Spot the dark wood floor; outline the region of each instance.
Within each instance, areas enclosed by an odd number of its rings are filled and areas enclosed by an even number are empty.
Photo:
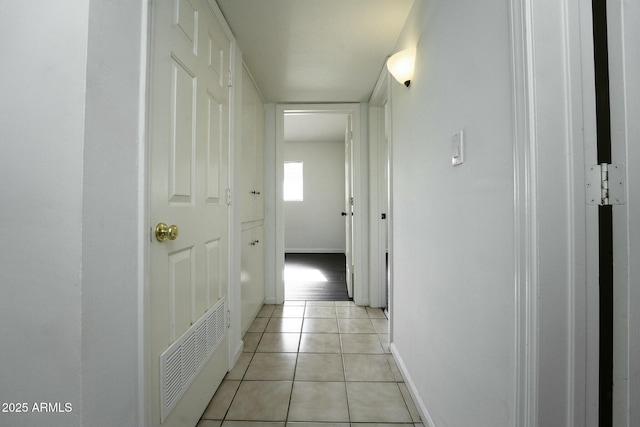
[[[300,254],[286,253],[285,258],[285,300],[313,300],[336,301],[349,301],[346,281],[345,255],[340,253]]]

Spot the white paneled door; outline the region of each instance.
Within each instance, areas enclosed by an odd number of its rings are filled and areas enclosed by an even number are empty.
[[[149,103],[149,218],[151,229],[148,313],[147,319],[149,328],[147,372],[149,425],[183,426],[195,425],[228,368],[228,332],[227,325],[228,207],[226,199],[229,161],[229,96],[230,42],[207,0],[167,0],[152,3],[151,63]]]

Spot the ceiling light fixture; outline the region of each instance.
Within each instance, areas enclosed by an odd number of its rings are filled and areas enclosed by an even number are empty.
[[[416,52],[416,48],[409,48],[396,53],[388,58],[386,66],[389,71],[398,82],[403,84],[408,87],[413,76]]]

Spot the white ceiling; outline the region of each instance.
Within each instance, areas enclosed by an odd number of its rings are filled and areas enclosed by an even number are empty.
[[[285,103],[350,102],[367,102],[387,58],[391,54],[414,0],[216,0],[235,36],[243,54],[243,58],[267,102]]]

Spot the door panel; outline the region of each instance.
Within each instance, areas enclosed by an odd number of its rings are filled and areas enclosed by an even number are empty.
[[[258,194],[254,196],[255,202],[255,219],[264,219],[264,140],[265,116],[263,102],[258,92],[256,90],[254,94],[256,107],[256,124],[255,131],[256,135],[255,152],[255,168],[254,187]]]
[[[251,323],[264,303],[264,228],[262,224],[251,228],[244,229],[241,234],[241,263],[242,267],[241,280],[241,291],[242,296],[241,303],[241,330],[242,334],[246,333]]]
[[[191,297],[194,286],[194,271],[195,263],[193,249],[189,247],[168,255],[169,267],[169,304],[170,310],[169,315],[170,321],[169,340],[168,344],[172,343],[178,337],[185,333],[190,326],[192,316]]]
[[[190,2],[186,0],[176,0],[177,6],[177,14],[175,22],[179,28],[183,31],[185,36],[192,42],[197,40],[195,30],[196,10]]]
[[[228,246],[228,207],[224,195],[228,185],[229,89],[225,81],[229,71],[230,42],[206,0],[173,0],[153,3],[152,40],[149,105],[149,198],[150,224],[164,223],[178,225],[177,239],[160,242],[153,234],[150,246],[148,377],[150,425],[182,426],[195,424],[227,371],[228,365],[228,335],[226,321]]]
[[[206,273],[206,282],[207,287],[206,291],[207,297],[207,307],[211,307],[224,296],[225,292],[222,286],[227,284],[223,283],[224,277],[222,277],[220,239],[216,239],[205,243],[207,264]]]
[[[242,117],[242,176],[241,199],[242,206],[241,213],[241,222],[246,222],[264,219],[263,183],[264,179],[264,112],[263,101],[248,72],[243,67],[242,104],[243,108]]]
[[[176,203],[192,203],[192,174],[194,170],[194,149],[195,139],[194,130],[192,125],[196,119],[194,108],[194,98],[197,81],[189,70],[172,58],[171,71],[171,102],[170,106],[171,122],[171,144],[169,152],[170,164],[170,201]]]
[[[255,186],[255,163],[256,155],[255,151],[256,143],[256,111],[255,98],[253,94],[254,90],[251,84],[251,79],[246,71],[243,67],[242,116],[242,171],[241,194],[241,221],[244,222],[255,220],[255,211],[254,204],[255,194],[251,192],[256,191]]]
[[[221,130],[225,127],[222,119],[224,116],[224,104],[220,104],[211,94],[208,94],[207,107],[208,115],[207,144],[208,151],[207,154],[207,202],[212,203],[219,203],[221,189],[220,188],[220,162],[223,156],[221,142],[222,134]]]

